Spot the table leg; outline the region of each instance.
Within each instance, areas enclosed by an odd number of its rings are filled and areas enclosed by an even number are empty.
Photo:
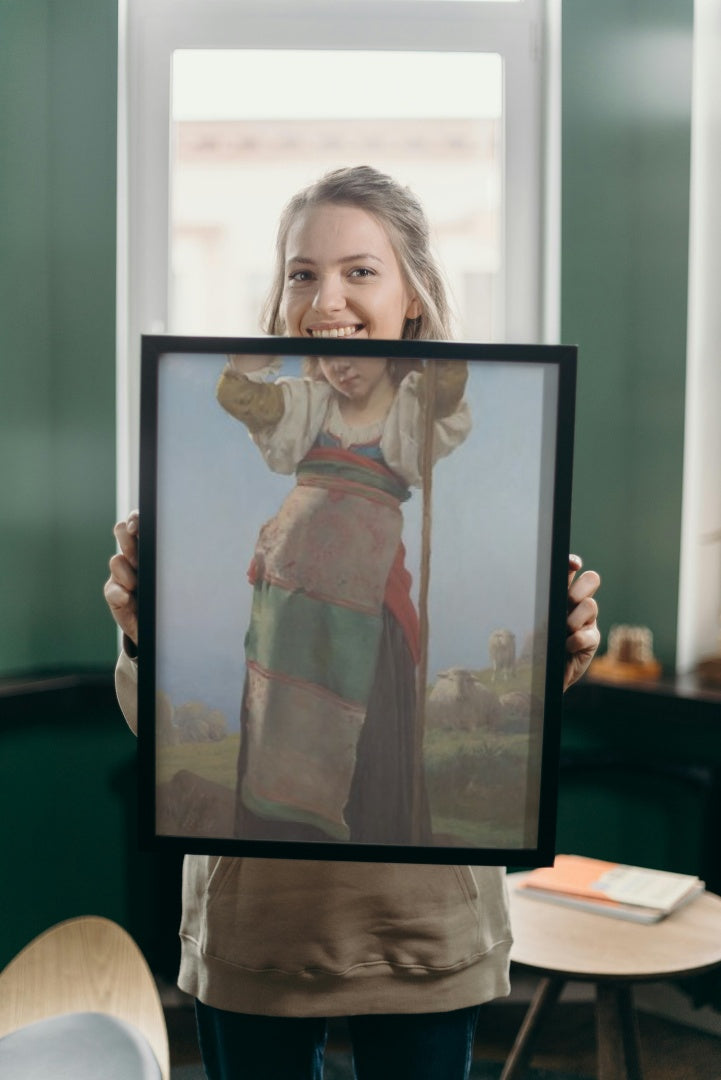
[[[500,1080],[520,1080],[530,1061],[535,1041],[541,1022],[557,1001],[566,979],[555,977],[548,977],[541,980],[535,992],[513,1046],[501,1073]]]
[[[643,1080],[640,1061],[637,1021],[633,1006],[631,985],[627,983],[598,983],[596,987],[597,998],[596,1021],[599,1080]]]

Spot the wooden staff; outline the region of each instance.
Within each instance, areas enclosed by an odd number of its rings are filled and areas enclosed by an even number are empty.
[[[426,360],[424,370],[424,400],[421,468],[422,490],[422,522],[419,591],[419,607],[420,653],[417,676],[416,720],[414,738],[413,805],[413,829],[415,842],[420,843],[422,830],[421,824],[424,784],[424,770],[423,751],[428,668],[428,644],[429,634],[428,597],[430,576],[432,508],[432,474],[437,372],[434,361]]]

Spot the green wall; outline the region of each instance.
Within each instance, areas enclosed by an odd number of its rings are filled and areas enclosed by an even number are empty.
[[[38,682],[19,689],[0,683],[0,833],[7,872],[1,907],[0,966],[37,933],[63,918],[88,913],[102,914],[124,924],[149,951],[156,937],[147,926],[160,887],[156,881],[157,860],[138,854],[135,838],[135,740],[120,718],[110,678],[117,638],[102,596],[115,514],[115,212],[117,37],[117,0],[0,0],[0,567],[0,677],[59,669],[103,671],[102,682],[54,692]]]
[[[117,36],[117,0],[0,0],[0,360],[1,368],[0,419],[0,564],[3,568],[0,604],[0,675],[58,667],[84,668],[111,664],[115,649],[115,634],[103,602],[101,589],[113,543],[114,500],[115,210]]]
[[[579,376],[572,544],[602,576],[601,623],[604,633],[614,623],[648,624],[654,633],[656,655],[671,669],[675,658],[682,471],[688,236],[692,18],[693,0],[566,0],[563,6],[562,231],[562,341],[579,344]]]
[[[180,902],[180,856],[141,852],[138,845],[137,741],[119,715],[111,672],[74,678],[64,677],[12,689],[7,683],[0,688],[0,819],[5,872],[0,907],[0,969],[28,942],[54,923],[83,914],[100,914],[125,926],[139,944],[154,969],[172,980],[177,973]]]

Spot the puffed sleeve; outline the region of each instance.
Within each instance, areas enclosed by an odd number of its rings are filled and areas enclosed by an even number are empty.
[[[288,377],[279,379],[274,386],[282,392],[283,402],[283,414],[274,427],[266,427],[252,432],[252,438],[270,469],[276,473],[291,474],[312,446],[320,430],[328,409],[330,389],[327,383],[303,378]]]
[[[216,396],[219,403],[227,412],[245,424],[251,434],[265,427],[274,427],[282,417],[284,408],[282,392],[276,384],[266,381],[269,375],[274,374],[277,369],[276,364],[270,364],[251,373],[245,373],[235,370],[229,363],[222,372],[216,388]]]
[[[276,373],[278,365],[274,364],[247,374],[241,374],[228,367],[222,373],[216,391],[219,403],[234,417],[244,423],[269,468],[276,473],[291,474],[313,444],[327,412],[330,389],[327,383],[297,377],[279,378],[273,382],[266,381]]]
[[[425,376],[419,372],[410,372],[401,383],[386,421],[381,447],[386,463],[412,486],[421,486],[423,412]],[[438,389],[436,403],[434,429],[433,463],[448,455],[464,441],[471,429],[470,411],[462,395],[467,373],[462,371],[466,366],[456,361],[437,361]]]

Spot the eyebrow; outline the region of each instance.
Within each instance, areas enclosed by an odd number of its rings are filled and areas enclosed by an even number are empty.
[[[371,260],[383,264],[383,260],[379,257],[370,253],[359,253],[342,257],[338,262],[343,263]],[[294,264],[311,265],[315,265],[315,260],[298,255],[290,257],[286,261],[286,265]]]

